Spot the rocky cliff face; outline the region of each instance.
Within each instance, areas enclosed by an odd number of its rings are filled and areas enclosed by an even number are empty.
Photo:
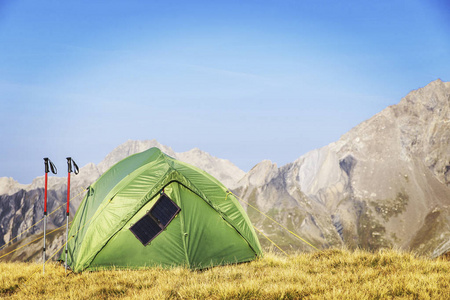
[[[198,149],[178,153],[154,140],[148,141],[129,141],[114,149],[99,165],[89,164],[82,168],[79,175],[72,177],[72,197],[96,179],[113,164],[130,155],[155,146],[171,156],[196,166],[212,174],[242,198],[242,204],[256,227],[286,250],[292,249],[311,250],[310,246],[296,238],[259,212],[262,212],[320,248],[345,245],[350,248],[360,247],[374,250],[385,247],[397,247],[432,256],[450,251],[450,84],[437,80],[422,88],[410,93],[396,105],[389,107],[351,130],[338,141],[320,149],[309,152],[291,163],[280,167],[268,161],[261,162],[246,174],[229,161],[216,158]],[[39,177],[29,186],[20,185],[12,179],[0,178],[0,246],[42,217],[43,177]],[[49,211],[65,202],[65,178],[52,177],[50,181]],[[64,224],[64,208],[50,218],[50,229]],[[40,258],[36,253],[40,247],[29,248],[28,254],[18,254],[15,259]],[[52,237],[55,241],[52,245],[63,245],[61,232]],[[82,197],[78,197],[71,203],[73,212],[78,206]],[[30,232],[37,233],[42,231],[41,225]],[[269,244],[262,236],[262,244]]]
[[[18,235],[23,233],[28,228],[43,218],[44,204],[44,176],[35,178],[32,183],[28,185],[22,185],[10,178],[1,178],[0,182],[5,182],[9,184],[3,187],[3,194],[0,194],[0,247]],[[65,223],[65,202],[67,198],[67,178],[49,177],[48,186],[48,207],[47,209],[49,213],[59,207],[61,207],[48,217],[48,228],[51,230],[60,226]],[[79,205],[82,199],[80,192],[92,182],[100,175],[95,165],[89,164],[79,170],[85,175],[75,176],[71,176],[71,194],[74,199],[71,203],[71,211],[74,212]],[[24,236],[43,231],[43,222],[39,222],[37,226],[32,227]]]
[[[450,84],[438,80],[409,94],[396,105],[389,107],[351,130],[338,141],[302,156],[294,162],[279,168],[267,161],[259,163],[242,179],[236,191],[247,201],[285,225],[295,230],[318,246],[345,245],[352,248],[359,247],[374,249],[385,247],[398,247],[436,256],[445,249],[450,239],[450,96]],[[267,234],[281,244],[291,247],[306,248],[305,246],[280,233],[279,228],[266,226],[264,218],[254,216],[257,226],[262,226]]]

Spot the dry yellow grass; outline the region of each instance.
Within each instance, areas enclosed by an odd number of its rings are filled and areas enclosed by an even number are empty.
[[[43,276],[41,265],[25,263],[0,263],[0,297],[16,299],[108,299],[112,298],[167,299],[357,299],[450,299],[450,261],[441,259],[433,260],[416,257],[412,254],[389,250],[371,254],[363,251],[327,250],[310,254],[298,254],[288,257],[268,253],[261,259],[250,263],[218,267],[202,271],[192,271],[182,268],[165,269],[157,268],[135,271],[126,271],[122,270],[65,274],[63,267],[53,264],[46,266],[46,272]]]

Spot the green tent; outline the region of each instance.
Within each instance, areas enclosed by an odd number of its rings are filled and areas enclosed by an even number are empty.
[[[110,269],[115,268],[137,269],[155,266],[185,266],[195,270],[212,266],[250,261],[262,255],[260,244],[248,217],[236,198],[216,179],[202,170],[177,160],[163,153],[157,148],[152,148],[146,151],[130,156],[113,166],[91,185],[74,218],[69,233],[67,265],[74,271]],[[64,252],[60,258],[65,259]]]

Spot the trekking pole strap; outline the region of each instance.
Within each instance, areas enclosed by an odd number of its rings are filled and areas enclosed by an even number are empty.
[[[79,169],[78,166],[74,160],[72,160],[73,165],[74,169],[75,176],[76,175],[79,173]]]

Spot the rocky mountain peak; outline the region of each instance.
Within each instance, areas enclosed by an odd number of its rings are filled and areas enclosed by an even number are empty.
[[[411,92],[396,105],[390,106],[370,119],[357,126],[344,135],[338,143],[337,153],[351,152],[356,159],[366,160],[369,153],[372,160],[381,161],[391,160],[397,158],[408,163],[417,160],[421,161],[442,183],[448,185],[450,181],[450,172],[447,167],[450,163],[450,83],[437,80],[422,88]]]
[[[129,140],[120,145],[107,155],[103,161],[98,164],[99,173],[103,173],[116,163],[125,158],[133,154],[141,152],[146,150],[152,147],[157,147],[163,152],[173,157],[175,153],[171,148],[161,144],[156,140],[154,139],[152,140],[139,141],[137,140]]]
[[[450,234],[443,233],[444,227],[450,233],[450,223],[447,218],[450,208],[450,84],[437,80],[425,87],[411,92],[397,104],[389,107],[355,127],[334,143],[301,156],[293,163],[274,169],[266,162],[256,166],[240,182],[241,186],[236,189],[245,200],[253,203],[287,226],[294,226],[302,234],[323,245],[344,243],[348,246],[374,249],[393,246],[409,249],[415,249],[423,253],[431,253],[437,246],[440,250],[450,238]],[[297,224],[292,224],[292,217],[302,221]],[[279,239],[275,234],[270,238]]]
[[[25,185],[20,184],[15,180],[13,178],[7,177],[0,177],[0,195],[5,194],[10,195],[15,193],[21,189],[24,188]]]
[[[258,187],[268,183],[271,179],[277,175],[278,171],[277,164],[273,163],[269,160],[263,160],[252,168],[239,182],[238,185],[250,185]]]
[[[174,153],[173,157],[179,160],[186,162],[199,168],[207,172],[216,178],[229,188],[234,188],[239,180],[245,175],[244,171],[240,169],[228,160],[215,157],[206,152],[203,151],[198,148],[194,148],[188,151],[179,153]]]
[[[444,82],[437,80],[423,88],[412,92],[405,97],[394,109],[397,119],[398,127],[400,131],[402,147],[407,151],[410,156],[420,159],[440,181],[450,187],[450,97],[450,82]]]
[[[439,79],[437,79],[424,87],[416,90],[411,91],[408,95],[403,98],[397,106],[403,106],[405,105],[411,108],[416,108],[421,111],[422,107],[428,110],[432,111],[440,106],[442,108],[449,103],[449,94],[450,82],[444,82]]]

